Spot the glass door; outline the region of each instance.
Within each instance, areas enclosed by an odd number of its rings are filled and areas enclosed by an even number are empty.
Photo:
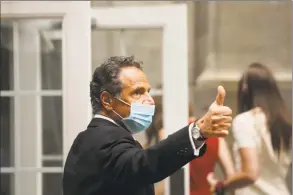
[[[1,194],[10,195],[62,195],[62,178],[63,164],[69,148],[77,133],[84,129],[90,118],[90,109],[86,103],[88,99],[88,89],[84,86],[88,85],[89,79],[76,83],[76,77],[90,77],[90,7],[89,2],[59,2],[1,1]],[[58,31],[62,34],[61,39],[48,36],[47,31]],[[85,105],[77,111],[75,107],[76,104]]]
[[[92,58],[93,70],[101,64],[108,57],[114,55],[133,55],[139,60],[143,60],[143,68],[153,88],[162,87],[162,91],[159,89],[153,91],[153,96],[163,95],[163,104],[164,132],[166,136],[181,128],[188,123],[188,61],[187,30],[187,4],[176,4],[174,5],[146,6],[125,6],[94,8],[92,10],[92,19],[96,22],[92,32],[92,50],[93,54]],[[188,166],[186,166],[165,181],[165,195],[182,194],[189,195],[189,173]],[[141,141],[143,135],[138,135],[137,139]]]

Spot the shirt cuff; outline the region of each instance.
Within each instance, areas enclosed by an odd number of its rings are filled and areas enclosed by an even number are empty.
[[[200,150],[204,145],[205,143],[205,141],[200,141],[193,137],[192,134],[193,136],[192,132],[194,123],[191,123],[189,126],[189,136],[192,148],[193,148],[194,154],[195,156],[199,156]]]

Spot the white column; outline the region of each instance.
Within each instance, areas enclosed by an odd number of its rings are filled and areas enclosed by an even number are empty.
[[[165,26],[164,30],[163,41],[163,101],[164,105],[163,109],[163,113],[165,136],[166,136],[175,132],[188,124],[188,55],[188,46],[187,9],[187,5],[182,5],[180,8],[180,12],[185,14],[176,14],[177,20],[170,20],[170,25]],[[184,194],[187,195],[189,194],[189,168],[187,164],[184,168]],[[164,194],[169,195],[170,193],[169,179],[167,179],[165,187],[166,193]]]
[[[91,117],[91,108],[89,94],[89,83],[91,79],[91,12],[90,1],[78,1],[74,2],[72,1],[68,8],[68,12],[64,18],[63,29],[63,70],[62,68],[63,76],[63,117],[64,121],[63,126],[63,150],[64,160],[65,160],[72,144],[78,133],[84,130],[89,122]]]

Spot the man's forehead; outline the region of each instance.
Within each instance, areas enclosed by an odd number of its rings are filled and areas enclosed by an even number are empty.
[[[141,87],[150,88],[150,86],[147,78],[143,71],[135,67],[124,67],[126,68],[122,68],[119,76],[122,83],[125,87]]]

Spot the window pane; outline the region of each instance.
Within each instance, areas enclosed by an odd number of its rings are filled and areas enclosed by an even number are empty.
[[[42,47],[42,53],[41,70],[42,76],[41,74],[42,82],[42,89],[48,89],[55,90],[62,89],[62,40],[60,39],[58,40],[53,40],[51,41],[52,47],[48,49],[49,48],[45,49],[45,46]],[[45,39],[42,39],[41,44],[42,42],[42,45],[46,45],[47,43]],[[60,32],[60,36],[61,34],[61,30],[56,32]],[[50,32],[52,31],[48,31],[48,35]]]
[[[1,130],[0,128],[1,136],[1,163],[1,167],[13,167],[14,165],[14,103],[13,98],[9,97],[1,97],[1,107],[0,105],[1,111]]]
[[[43,195],[62,195],[62,174],[60,173],[44,173],[43,176]]]
[[[8,21],[2,20],[1,21],[1,45],[0,43],[1,47],[0,46],[1,52],[0,62],[1,80],[1,90],[13,90],[13,80],[14,76],[13,71],[14,64],[13,63],[13,34],[12,23]]]
[[[8,30],[5,30],[4,25],[1,20],[1,53],[5,53],[4,58],[1,57],[1,64],[3,63],[1,74],[6,74],[2,79],[1,75],[1,88],[8,90],[9,83],[11,86],[11,78],[13,78],[11,65],[12,63],[12,51],[14,52],[14,56],[18,58],[15,67],[19,73],[19,85],[21,90],[37,90],[44,85],[44,89],[61,89],[61,44],[61,35],[57,42],[55,34],[50,32],[58,31],[60,36],[61,34],[61,25],[56,25],[56,23],[60,24],[60,20],[46,19],[15,19],[6,21],[9,25]],[[14,40],[14,50],[12,50],[12,36],[15,38]]]
[[[43,167],[63,167],[63,161],[61,160],[51,160],[53,161],[49,160],[43,160]]]
[[[93,52],[92,58],[93,70],[97,67],[110,56],[115,55],[133,55],[139,60],[143,61],[143,67],[144,71],[148,77],[150,84],[155,88],[162,84],[162,29],[151,28],[153,29],[141,29],[137,30],[131,29],[111,30],[101,29],[94,29],[92,32],[92,54]]]
[[[42,97],[42,110],[43,138],[43,155],[62,155],[63,148],[62,145],[63,144],[62,137],[63,137],[62,132],[62,124],[63,126],[62,119],[62,97],[55,96],[57,97]]]
[[[163,35],[162,33],[162,29],[154,29],[136,30],[126,29],[123,34],[122,32],[119,36],[123,43],[125,48],[125,52],[127,56],[133,55],[139,60],[143,61],[143,67],[144,71],[148,77],[150,84],[155,88],[162,85],[162,80],[162,39]]]
[[[14,192],[14,176],[13,174],[1,173],[1,187],[0,192],[1,190],[1,195],[12,195],[16,194]]]

